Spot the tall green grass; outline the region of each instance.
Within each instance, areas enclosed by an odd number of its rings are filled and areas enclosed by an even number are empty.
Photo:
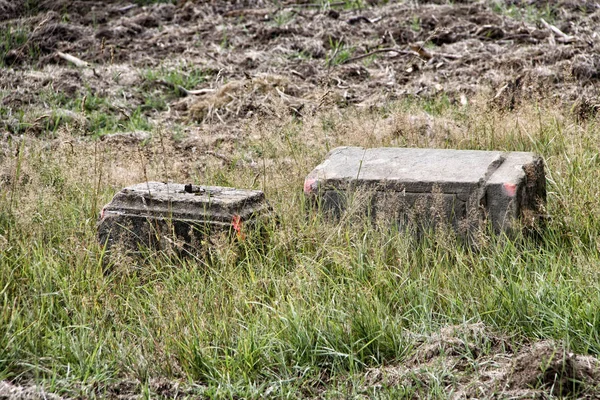
[[[141,258],[112,257],[107,262],[95,236],[97,211],[120,187],[148,179],[186,179],[174,165],[179,153],[166,151],[162,142],[123,152],[95,143],[74,145],[63,140],[54,149],[32,140],[14,144],[1,161],[0,216],[0,379],[33,380],[60,394],[104,397],[113,383],[128,379],[140,382],[140,392],[151,396],[150,381],[158,377],[191,385],[196,395],[250,398],[267,394],[278,397],[351,397],[366,392],[359,377],[369,368],[405,362],[421,339],[447,325],[481,322],[493,330],[509,335],[517,343],[541,339],[563,340],[572,352],[600,354],[600,260],[598,243],[600,177],[597,120],[579,124],[561,110],[525,108],[514,114],[447,107],[428,135],[418,126],[407,123],[424,105],[394,105],[385,111],[346,111],[344,115],[321,114],[301,122],[293,119],[247,125],[247,136],[230,151],[234,160],[253,158],[259,167],[250,170],[240,163],[218,167],[215,160],[193,178],[198,183],[264,188],[280,220],[261,247],[250,239],[239,244],[222,241],[207,256],[183,257],[152,252]],[[528,238],[484,237],[477,249],[462,245],[448,232],[432,232],[419,239],[387,227],[349,219],[340,223],[324,220],[306,204],[301,190],[303,178],[331,147],[343,144],[372,146],[391,145],[537,151],[547,162],[549,223],[539,240]],[[390,398],[426,393],[444,398],[443,387],[386,387],[371,389],[371,395]]]

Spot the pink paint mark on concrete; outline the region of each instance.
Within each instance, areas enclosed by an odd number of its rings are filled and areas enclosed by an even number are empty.
[[[307,194],[311,194],[314,189],[316,189],[317,180],[313,178],[307,178],[304,183],[304,193]]]
[[[513,197],[516,195],[517,189],[517,184],[507,182],[503,184],[504,189],[506,193],[509,197]]]

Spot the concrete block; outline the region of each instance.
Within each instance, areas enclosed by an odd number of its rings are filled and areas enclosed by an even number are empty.
[[[160,249],[173,247],[190,251],[197,250],[213,235],[219,232],[230,232],[240,237],[244,237],[244,226],[255,223],[257,219],[269,213],[270,208],[262,191],[238,189],[224,187],[188,185],[173,183],[147,182],[124,188],[114,196],[113,200],[103,208],[98,225],[98,236],[100,243],[110,248],[117,244],[128,250],[136,250],[141,246]]]
[[[544,167],[542,159],[533,153],[519,152],[457,150],[405,148],[380,148],[340,147],[331,151],[323,163],[316,167],[305,179],[304,191],[307,196],[316,199],[322,211],[337,217],[348,208],[375,219],[397,223],[403,226],[412,221],[421,226],[430,226],[441,221],[451,224],[460,234],[470,232],[488,220],[497,232],[511,230],[518,220],[530,226],[543,215],[546,198]]]

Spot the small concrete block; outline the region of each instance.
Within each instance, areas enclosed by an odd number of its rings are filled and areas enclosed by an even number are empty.
[[[206,242],[207,237],[218,232],[236,232],[239,237],[244,235],[242,226],[248,223],[253,224],[257,218],[271,211],[262,191],[238,189],[224,187],[188,185],[173,183],[147,182],[124,188],[114,196],[113,200],[103,208],[98,225],[98,237],[101,244],[109,248],[118,243],[127,250],[137,250],[140,245],[152,248],[163,248],[170,245],[188,250],[201,247],[201,243]]]
[[[529,225],[543,213],[546,198],[545,179],[543,161],[533,153],[488,151],[400,148],[380,148],[340,147],[331,151],[325,161],[314,169],[305,179],[304,191],[307,196],[316,198],[322,210],[335,216],[351,207],[376,219],[397,222],[404,226],[408,221],[416,222],[421,226],[428,226],[440,220],[444,220],[463,232],[470,231],[488,218],[496,231],[509,231],[518,219]]]

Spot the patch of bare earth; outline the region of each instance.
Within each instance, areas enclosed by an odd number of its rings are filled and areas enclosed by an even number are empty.
[[[567,351],[562,344],[549,341],[536,342],[514,349],[507,338],[489,331],[483,324],[448,326],[418,345],[414,356],[407,362],[400,365],[369,369],[366,374],[365,382],[368,387],[390,387],[421,388],[421,393],[427,393],[427,388],[441,384],[447,393],[452,393],[452,398],[546,398],[550,396],[563,397],[594,398],[600,386],[600,361],[594,357],[575,354]]]

